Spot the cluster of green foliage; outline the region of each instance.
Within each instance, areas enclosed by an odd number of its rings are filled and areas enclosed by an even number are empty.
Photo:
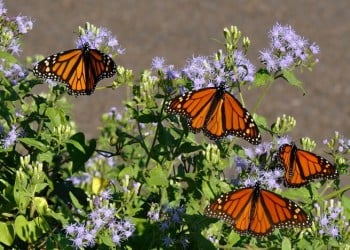
[[[104,190],[109,190],[112,197],[107,206],[115,208],[116,219],[129,219],[135,226],[135,231],[130,238],[119,245],[113,243],[104,229],[98,233],[91,248],[150,249],[168,248],[173,249],[207,249],[240,247],[288,249],[295,248],[314,249],[316,244],[321,250],[329,247],[350,248],[349,220],[350,216],[350,199],[343,194],[350,187],[342,187],[342,180],[315,182],[303,188],[280,190],[283,196],[298,201],[313,219],[327,211],[329,199],[337,199],[333,206],[342,207],[342,217],[338,218],[339,235],[333,238],[320,233],[320,228],[315,219],[311,228],[275,230],[272,235],[260,238],[239,235],[222,221],[208,218],[202,214],[204,209],[215,196],[236,188],[230,181],[232,174],[235,156],[246,157],[242,144],[243,140],[238,138],[226,139],[217,142],[211,141],[201,134],[195,135],[189,131],[185,119],[165,113],[165,102],[174,95],[167,90],[190,85],[187,78],[168,79],[161,70],[154,75],[150,70],[143,71],[137,79],[131,71],[119,65],[113,86],[126,85],[132,92],[124,103],[124,107],[102,115],[100,134],[97,138],[87,139],[71,119],[71,106],[65,97],[66,89],[60,84],[49,88],[48,93],[37,93],[35,87],[44,83],[30,74],[14,85],[9,80],[4,73],[0,71],[0,122],[1,126],[0,167],[0,248],[33,249],[73,249],[72,240],[64,229],[69,225],[86,221],[89,214],[94,208],[94,201]],[[280,117],[270,126],[264,118],[255,115],[254,119],[263,131],[263,139],[276,144],[276,138],[287,134],[295,125],[295,119],[286,116]],[[251,86],[269,90],[277,78],[283,78],[291,85],[302,86],[294,74],[295,68],[272,74],[262,68],[257,73]],[[342,176],[348,173],[348,149],[342,152],[338,150],[340,135],[336,134],[328,143],[330,154]],[[236,48],[241,40],[240,33],[235,27],[225,29],[225,54]],[[276,146],[268,158],[261,156],[255,160],[268,169],[274,167],[274,160],[271,156],[276,150]],[[6,136],[14,126],[17,137],[12,145],[4,147]],[[0,58],[8,62],[19,63],[16,57],[1,51]],[[149,218],[150,212],[160,213],[157,221]],[[85,176],[90,177],[74,185],[74,180]],[[242,47],[247,50],[249,42],[245,37]],[[322,204],[320,209],[315,208],[314,203]],[[180,217],[175,220],[171,216],[177,213]],[[171,239],[168,247],[165,239]],[[233,62],[227,61],[228,66]]]

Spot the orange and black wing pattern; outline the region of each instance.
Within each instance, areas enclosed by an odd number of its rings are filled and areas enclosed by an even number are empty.
[[[284,178],[286,186],[293,187],[298,187],[306,185],[310,180],[315,179],[336,179],[339,175],[334,165],[333,165],[326,159],[311,152],[299,149],[293,144],[283,144],[279,149],[278,155],[279,161],[285,169],[285,178]]]
[[[85,43],[82,49],[75,49],[69,50],[52,55],[39,62],[33,69],[33,74],[38,77],[48,79],[65,83],[69,90],[69,94],[77,95],[82,94],[90,95],[94,91],[98,81],[104,78],[112,77],[116,72],[116,65],[112,59],[107,55],[95,49],[90,49],[89,44]]]
[[[188,92],[173,99],[166,104],[166,112],[178,114],[187,118],[189,128],[195,133],[201,131],[212,140],[219,140],[226,136],[231,135],[244,138],[244,139],[253,144],[257,144],[261,143],[261,135],[255,122],[249,112],[237,101],[235,97],[228,92],[221,86],[217,87],[210,87]]]
[[[305,211],[294,202],[270,191],[260,188],[259,182],[254,187],[244,188],[220,195],[214,202],[207,206],[205,213],[207,216],[221,219],[230,224],[235,231],[242,235],[251,235],[256,237],[260,237],[268,235],[276,228],[290,228],[295,227],[304,228],[310,226],[311,222]]]

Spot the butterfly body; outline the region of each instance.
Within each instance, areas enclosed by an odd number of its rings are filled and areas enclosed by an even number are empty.
[[[290,187],[298,187],[303,186],[308,184],[310,180],[319,178],[324,179],[333,179],[337,178],[339,174],[334,166],[326,159],[311,152],[299,149],[293,144],[283,144],[279,149],[278,155],[279,161],[285,169],[285,184]]]
[[[116,72],[116,66],[112,58],[96,49],[90,49],[89,43],[85,43],[81,49],[74,49],[61,52],[50,56],[39,62],[33,69],[33,74],[41,78],[49,79],[65,83],[69,89],[69,93],[77,95],[82,94],[90,95],[94,91],[98,81],[102,80],[104,78],[112,77]]]
[[[175,98],[168,103],[166,107],[166,112],[178,114],[187,118],[189,128],[195,133],[201,131],[211,139],[216,140],[222,139],[224,136],[232,135],[243,138],[253,144],[259,144],[261,141],[260,133],[250,113],[237,101],[235,97],[225,90],[224,86],[220,86],[216,87],[210,87],[188,92]]]
[[[283,228],[298,227],[303,228],[308,226],[311,224],[310,220],[305,211],[292,201],[270,191],[261,188],[258,181],[255,186],[240,189],[221,195],[212,203],[206,207],[205,214],[210,217],[218,218],[223,220],[230,224],[235,231],[243,235],[252,235],[258,237],[269,235],[275,228]]]

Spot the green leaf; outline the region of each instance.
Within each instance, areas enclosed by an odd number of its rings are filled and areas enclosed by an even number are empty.
[[[118,176],[122,178],[123,177],[126,175],[129,175],[131,177],[136,178],[138,174],[138,170],[140,170],[136,167],[132,166],[128,166],[124,167],[119,173]]]
[[[158,129],[158,139],[160,144],[163,145],[174,145],[175,140],[173,136],[171,135],[167,129],[163,127],[161,123],[160,122]]]
[[[266,69],[260,69],[255,75],[254,82],[254,86],[258,86],[256,87],[262,86],[271,82],[275,79],[274,78]]]
[[[47,149],[46,145],[37,140],[38,139],[32,138],[18,138],[18,142],[19,141],[27,145],[28,146],[34,147],[38,149],[43,152],[44,151],[48,150]]]
[[[63,224],[65,224],[69,221],[68,220],[62,213],[57,213],[50,209],[49,207],[46,199],[41,197],[36,197],[33,199],[33,203],[38,213],[41,215],[49,216],[59,221]]]
[[[141,114],[140,114],[136,117],[135,118],[138,122],[143,123],[153,123],[157,122],[157,117],[154,113],[149,110],[143,110]]]
[[[289,83],[290,84],[293,86],[295,86],[299,88],[305,93],[305,91],[303,87],[302,82],[296,78],[295,73],[294,75],[293,71],[287,70],[282,70],[283,79],[284,77]]]
[[[342,195],[341,201],[344,208],[344,214],[348,219],[350,216],[350,198],[349,198],[344,195],[343,197]]]
[[[30,243],[34,242],[41,237],[42,233],[46,231],[47,227],[47,225],[45,221],[41,218],[37,217],[33,220],[29,221],[22,215],[20,215],[16,217],[14,225],[16,235],[23,241],[26,242],[30,242]]]
[[[241,236],[237,233],[235,231],[231,231],[228,237],[227,241],[231,246],[236,244],[241,238]]]
[[[0,57],[1,59],[5,59],[5,60],[8,64],[9,62],[14,63],[18,63],[18,59],[9,53],[8,53],[4,51],[0,51]]]
[[[291,250],[292,248],[290,239],[286,237],[283,237],[282,244],[282,250]]]
[[[302,188],[294,189],[288,189],[284,191],[282,196],[289,199],[295,200],[306,201],[310,199],[310,195],[308,191],[305,187],[300,187]]]
[[[46,212],[48,208],[48,204],[45,198],[39,197],[34,197],[33,202],[34,205],[37,211],[40,215],[42,215],[46,214]]]
[[[80,171],[78,170],[85,171],[84,166],[85,162],[89,159],[95,150],[96,148],[96,140],[92,139],[88,141],[88,144],[85,143],[85,135],[82,133],[77,133],[72,136],[71,137],[67,143],[67,151],[68,151],[73,163],[73,172]]]
[[[147,178],[146,179],[147,184],[151,186],[160,186],[167,187],[168,185],[168,179],[164,172],[160,165],[154,168],[149,171],[149,177]]]
[[[69,195],[71,200],[73,204],[76,209],[83,209],[83,206],[80,204],[78,200],[72,192],[69,192]]]
[[[47,151],[48,152],[40,153],[37,155],[37,160],[40,162],[46,162],[51,163],[53,160],[54,156],[53,152]]]
[[[29,205],[30,201],[30,197],[27,189],[28,179],[27,175],[26,175],[19,171],[16,175],[16,178],[13,190],[13,193],[14,199],[18,207],[20,213],[25,213],[27,208]]]
[[[62,110],[55,108],[50,107],[48,108],[47,108],[45,113],[48,117],[52,125],[52,126],[57,127],[60,125],[64,124],[66,123],[65,114]]]
[[[199,150],[202,150],[203,148],[203,146],[199,145],[193,145],[193,144],[188,142],[184,142],[184,143],[180,145],[179,150],[179,152],[184,153],[190,153],[195,152]]]
[[[258,115],[255,113],[253,114],[253,118],[256,123],[258,127],[266,128],[268,127],[268,123],[265,117]]]
[[[208,182],[202,182],[202,186],[201,189],[203,193],[204,197],[206,197],[206,198],[211,200],[214,199],[213,193],[211,188],[209,187]]]
[[[11,246],[14,240],[14,230],[12,226],[7,224],[3,222],[0,222],[0,242],[8,246]]]
[[[35,192],[38,193],[45,189],[48,185],[48,183],[40,182],[42,183],[36,183],[35,186]]]
[[[70,139],[67,141],[67,144],[71,144],[72,145],[81,152],[85,154],[86,153],[84,148],[80,143],[80,142]]]
[[[62,225],[64,225],[68,224],[69,219],[62,213],[57,213],[53,211],[50,209],[48,210],[46,215],[51,217],[60,222],[61,222]]]

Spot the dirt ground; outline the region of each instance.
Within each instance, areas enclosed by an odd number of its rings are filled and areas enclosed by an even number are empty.
[[[156,56],[166,57],[167,63],[182,67],[188,58],[199,55],[210,55],[223,48],[218,40],[223,41],[222,31],[225,26],[236,25],[253,43],[248,57],[258,66],[258,51],[268,46],[267,32],[276,22],[292,25],[299,34],[318,44],[321,49],[319,63],[312,72],[306,71],[299,75],[304,84],[307,93],[304,97],[302,92],[287,85],[282,81],[275,84],[257,111],[260,115],[267,117],[270,124],[279,116],[283,114],[293,115],[297,120],[297,129],[291,134],[296,142],[303,136],[309,136],[321,143],[324,138],[332,137],[336,129],[350,138],[350,108],[349,104],[350,90],[350,72],[349,68],[350,56],[349,48],[350,40],[350,1],[346,0],[329,1],[321,0],[290,0],[286,1],[268,0],[263,1],[223,0],[219,1],[205,0],[165,0],[161,1],[123,0],[110,1],[74,0],[49,1],[44,0],[4,0],[10,16],[20,14],[33,17],[35,22],[33,31],[24,37],[23,56],[38,54],[48,55],[74,47],[77,27],[88,21],[98,26],[105,26],[115,34],[127,52],[116,60],[117,64],[133,69],[135,73],[150,67],[151,59]],[[115,90],[97,91],[92,96],[68,97],[74,106],[74,118],[77,122],[80,130],[92,137],[97,135],[100,115],[112,106],[119,106],[126,97],[124,89]],[[260,89],[248,93],[246,100],[248,110],[255,106]],[[109,85],[104,80],[100,85]],[[266,139],[270,138],[263,134]]]

